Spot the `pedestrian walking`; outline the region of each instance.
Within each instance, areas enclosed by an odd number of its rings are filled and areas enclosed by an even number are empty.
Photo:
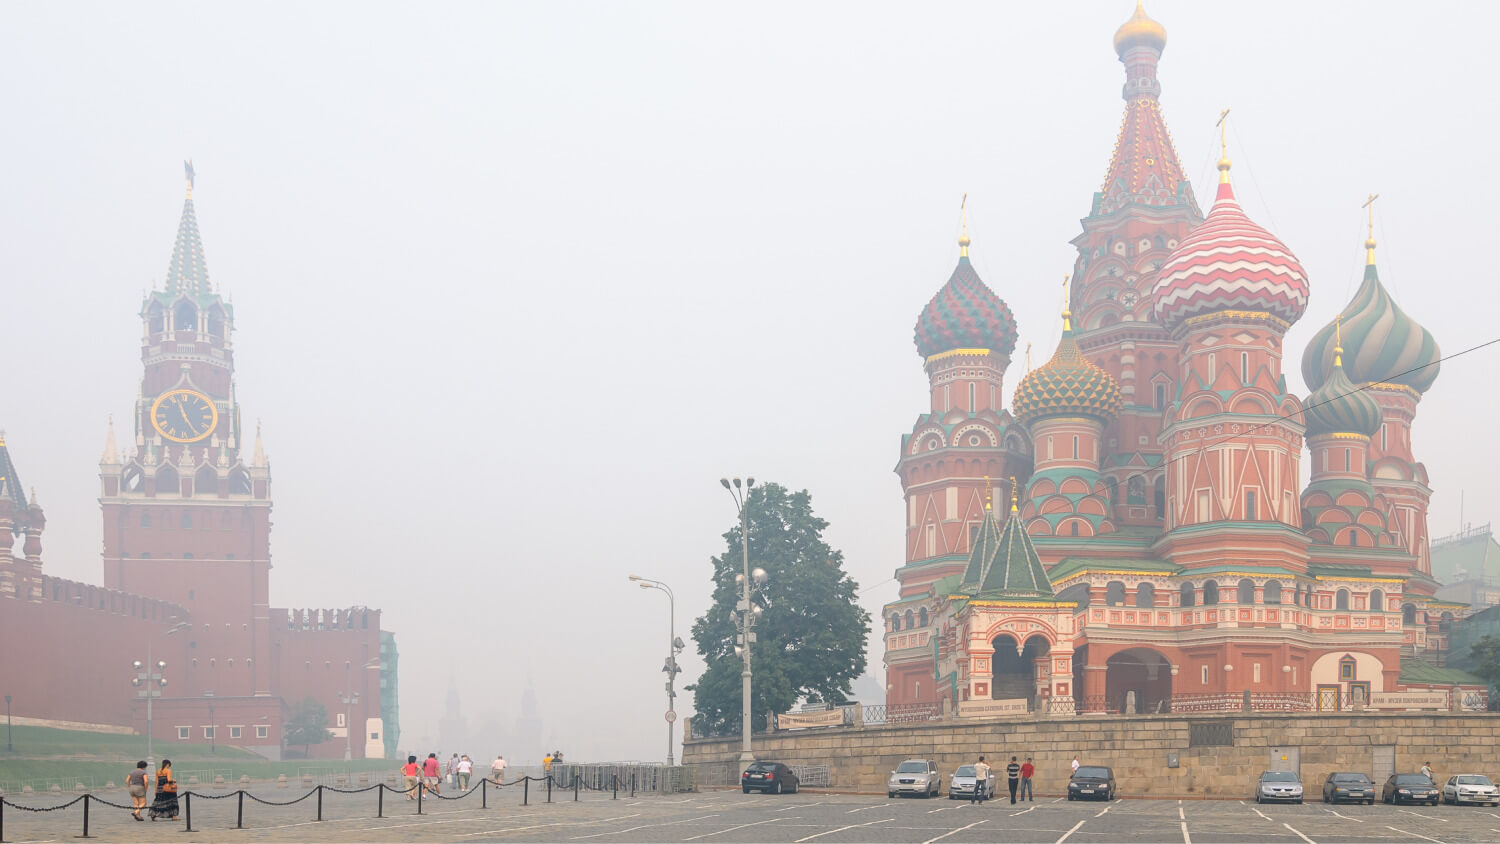
[[[1071,763],[1071,774],[1076,775],[1080,765],[1079,761],[1076,754]]]
[[[126,777],[128,793],[132,799],[133,808],[132,817],[138,821],[143,821],[141,813],[147,806],[148,778],[148,762],[139,760],[136,767]]]
[[[161,817],[165,817],[171,820],[176,820],[178,816],[178,786],[172,773],[171,763],[170,759],[163,759],[161,765],[156,774],[156,789],[155,798],[149,811],[150,819],[154,821]]]
[[[457,785],[458,762],[460,762],[460,755],[455,752],[447,763],[445,772],[447,785]]]
[[[1010,800],[1011,805],[1017,803],[1017,794],[1021,767],[1017,762],[1017,757],[1012,756],[1006,770]]]
[[[503,786],[504,782],[503,780],[504,774],[507,764],[502,754],[497,756],[491,766],[491,776],[497,786]]]
[[[465,753],[458,762],[457,773],[460,791],[467,791],[469,787],[469,783],[472,771],[472,761]]]
[[[435,753],[430,753],[423,765],[423,774],[427,790],[435,794],[441,795],[439,783],[440,775],[440,764]]]
[[[1433,775],[1433,771],[1429,762],[1424,762],[1420,770],[1420,773],[1425,776],[1431,781],[1435,782]]]
[[[409,755],[407,762],[402,768],[401,772],[404,778],[407,800],[418,800],[417,790],[421,785],[421,767],[418,763],[416,755]]]
[[[544,756],[543,762],[544,768],[544,776],[550,776],[553,762],[553,755],[549,753]]]
[[[975,766],[976,780],[974,790],[971,795],[971,804],[975,802],[981,803],[991,795],[987,794],[986,786],[991,769],[985,761],[984,756],[980,755]]]

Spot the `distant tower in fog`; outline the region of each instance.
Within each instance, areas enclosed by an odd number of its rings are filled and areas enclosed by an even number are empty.
[[[514,749],[516,758],[523,760],[540,761],[544,753],[554,748],[544,748],[542,742],[543,721],[539,714],[535,692],[529,685],[522,694],[522,712],[516,723],[515,737],[517,744]]]

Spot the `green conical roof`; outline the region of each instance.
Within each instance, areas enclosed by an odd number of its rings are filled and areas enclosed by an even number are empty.
[[[180,294],[196,297],[207,297],[212,291],[201,239],[196,220],[193,200],[190,193],[184,204],[170,266],[167,272],[165,290],[169,297],[174,298]]]
[[[17,510],[25,510],[28,505],[14,466],[5,443],[4,433],[0,431],[0,499],[10,500]]]
[[[1055,595],[1040,559],[1021,522],[1013,502],[1011,512],[1002,526],[993,510],[988,510],[975,541],[963,579],[962,591],[971,597],[980,598],[1053,599]]]

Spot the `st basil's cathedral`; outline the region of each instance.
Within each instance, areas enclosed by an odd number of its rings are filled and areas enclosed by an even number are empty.
[[[1306,310],[1311,283],[1291,248],[1248,217],[1236,200],[1227,150],[1221,155],[1215,200],[1205,217],[1177,157],[1162,114],[1157,70],[1166,42],[1166,30],[1139,6],[1113,39],[1125,72],[1125,111],[1106,177],[1073,244],[1079,252],[1066,289],[1062,335],[1050,360],[1024,374],[1006,411],[1004,378],[1017,342],[1016,319],[971,264],[967,231],[960,237],[958,266],[918,316],[914,339],[930,383],[930,407],[902,439],[898,473],[906,498],[906,563],[897,571],[901,596],[883,607],[888,705],[921,711],[985,700],[1022,701],[1031,712],[1175,712],[1223,709],[1336,710],[1376,704],[1391,693],[1473,686],[1473,678],[1444,667],[1449,626],[1469,607],[1436,599],[1428,548],[1429,477],[1410,447],[1417,406],[1439,374],[1440,352],[1431,334],[1403,311],[1379,279],[1372,228],[1362,285],[1336,319],[1317,332],[1301,358],[1306,398],[1290,393],[1283,373],[1284,335]],[[1304,447],[1310,455],[1309,483],[1301,487]]]

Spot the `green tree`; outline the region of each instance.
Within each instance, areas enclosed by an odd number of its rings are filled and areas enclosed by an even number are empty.
[[[304,756],[310,752],[310,745],[324,742],[332,738],[332,733],[327,729],[328,717],[326,708],[314,698],[309,696],[293,707],[290,717],[284,726],[285,740],[288,746],[304,745]]]
[[[821,539],[828,522],[814,515],[808,491],[792,492],[771,482],[751,489],[748,501],[750,567],[767,571],[767,583],[752,589],[752,604],[763,610],[753,629],[758,639],[751,647],[753,677],[752,708],[754,728],[763,730],[767,711],[786,712],[800,699],[823,700],[837,705],[848,701],[851,681],[864,673],[870,616],[857,602],[857,585],[843,569],[843,555]],[[737,627],[732,614],[743,593],[735,578],[743,569],[741,529],[739,519],[725,535],[726,551],[713,559],[713,605],[693,623],[693,636],[707,667],[698,682],[686,688],[694,692],[694,731],[704,734],[731,734],[738,731],[741,715],[743,661],[735,652]]]
[[[1500,636],[1494,635],[1489,635],[1479,639],[1470,647],[1470,658],[1473,664],[1472,673],[1486,680],[1492,688],[1500,685]]]

